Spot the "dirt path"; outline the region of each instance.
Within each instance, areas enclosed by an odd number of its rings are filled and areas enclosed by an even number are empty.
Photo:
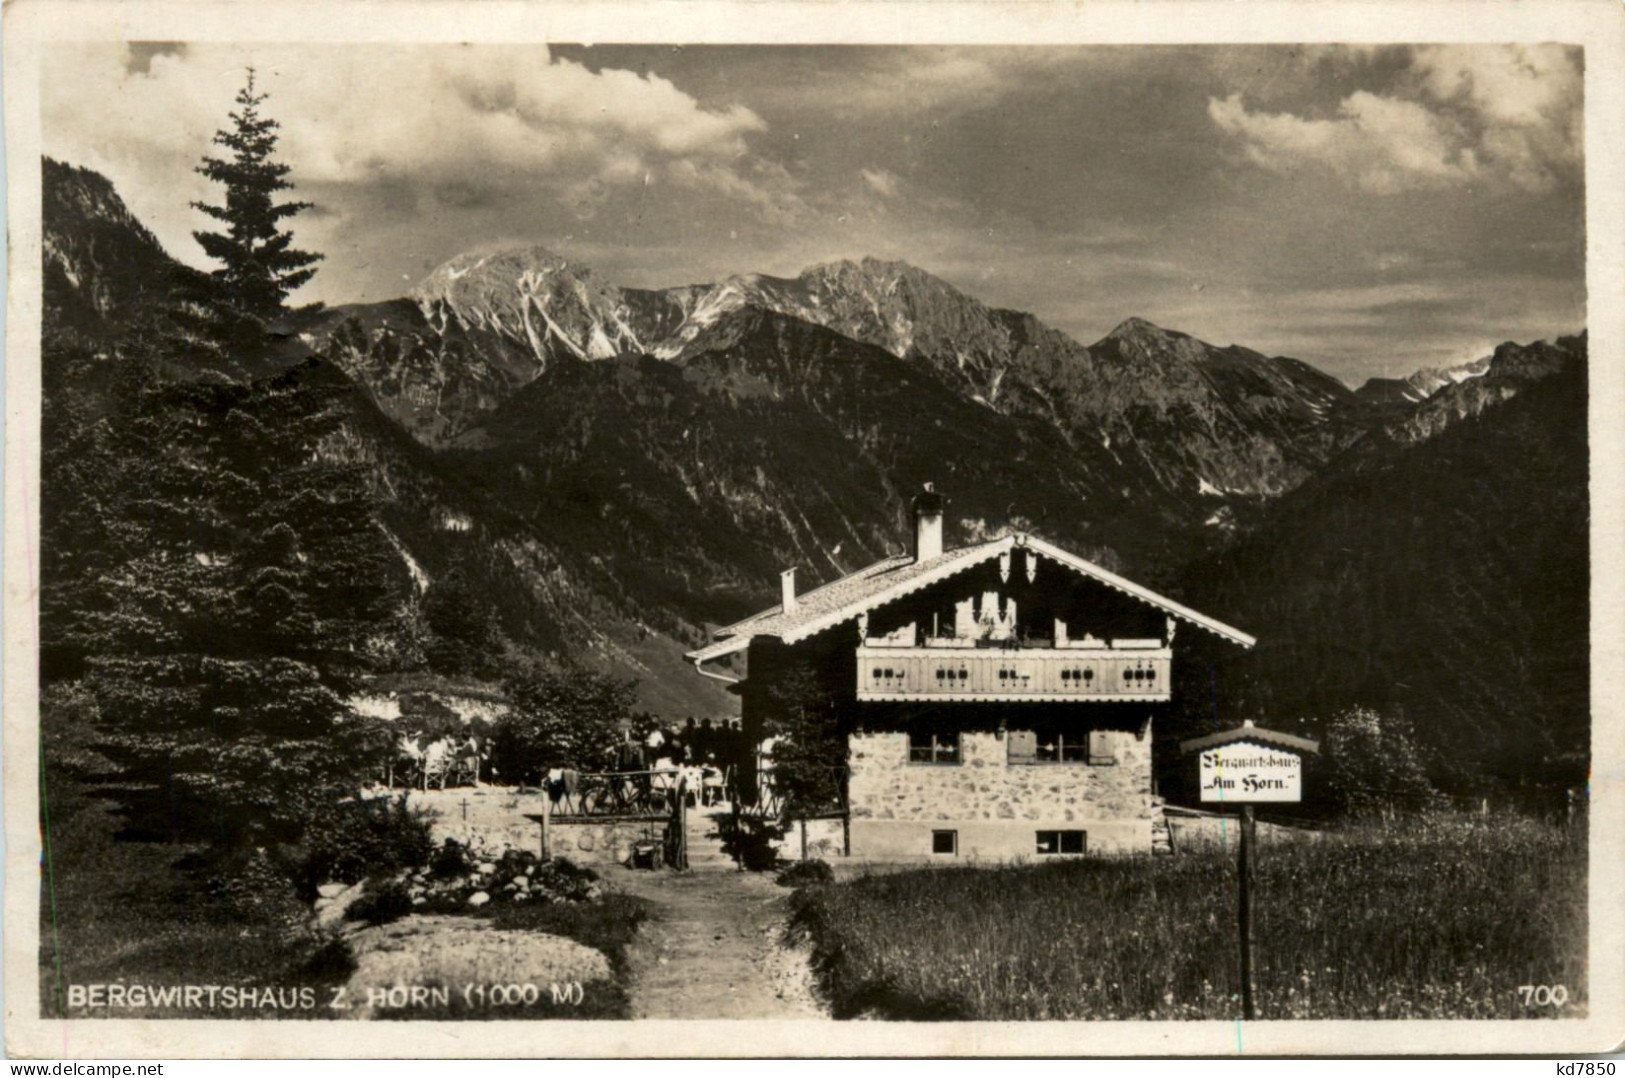
[[[604,881],[651,902],[651,913],[629,955],[632,973],[630,1018],[681,1019],[805,1019],[825,1016],[812,994],[812,981],[805,954],[779,945],[789,893],[766,875],[725,870],[684,873],[621,869],[604,872]]]

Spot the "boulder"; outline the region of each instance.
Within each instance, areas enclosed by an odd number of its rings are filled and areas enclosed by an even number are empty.
[[[346,912],[355,901],[360,898],[365,888],[364,881],[349,885],[338,885],[339,890],[323,895],[323,890],[332,885],[324,885],[317,890],[320,896],[313,907],[314,919],[317,927],[332,927],[342,922]]]
[[[479,907],[487,904],[490,900],[490,895],[484,891],[477,891],[469,896],[467,900],[467,905],[471,907]]]
[[[360,1002],[369,999],[368,988],[390,989],[402,985],[451,986],[455,997],[465,984],[592,983],[611,979],[610,965],[602,953],[572,940],[529,930],[498,930],[486,919],[461,916],[413,915],[382,926],[363,928],[349,938],[357,966],[347,985],[350,998]],[[346,1014],[354,1018],[375,1017],[371,1006],[360,1005]],[[470,1017],[488,1017],[478,1012]]]

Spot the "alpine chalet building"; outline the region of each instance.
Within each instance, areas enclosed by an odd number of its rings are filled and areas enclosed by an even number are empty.
[[[715,643],[687,655],[698,666],[744,652],[747,676],[738,686],[744,727],[754,743],[771,731],[774,709],[785,707],[787,684],[816,686],[833,705],[845,743],[850,856],[865,860],[1012,860],[1095,853],[1150,852],[1153,843],[1152,724],[1175,690],[1170,682],[1176,635],[1183,626],[1250,648],[1254,638],[1030,534],[1019,533],[953,550],[943,550],[943,499],[928,486],[914,501],[914,548],[801,595],[792,569],[782,575],[782,603],[717,632]]]

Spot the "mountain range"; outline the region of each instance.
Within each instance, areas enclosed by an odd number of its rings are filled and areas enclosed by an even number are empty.
[[[1392,497],[1426,519],[1419,530],[1472,534],[1475,496],[1447,510],[1389,489],[1415,480],[1420,460],[1471,496],[1482,476],[1454,476],[1446,436],[1497,427],[1513,402],[1539,386],[1584,380],[1585,338],[1502,347],[1471,365],[1351,388],[1308,363],[1232,345],[1216,346],[1133,317],[1087,346],[1024,312],[991,307],[910,264],[866,259],[813,266],[791,279],[752,274],[659,290],[623,288],[541,247],[455,256],[399,300],[297,311],[275,329],[287,364],[351,387],[350,454],[368,462],[385,497],[379,533],[424,588],[455,575],[487,603],[514,644],[638,676],[645,705],[664,714],[726,712],[733,702],[679,662],[707,628],[771,603],[777,571],[796,564],[814,581],[832,579],[904,547],[906,496],[928,479],[949,495],[950,543],[1024,526],[1151,585],[1203,596],[1215,614],[1269,636],[1278,613],[1260,597],[1287,591],[1255,567],[1323,560],[1348,538],[1310,523],[1325,503],[1376,511]],[[95,172],[45,162],[46,340],[114,341],[191,272],[172,260]],[[1305,602],[1315,615],[1290,618],[1295,641],[1335,632],[1337,610]],[[1505,439],[1485,438],[1509,473],[1524,468]],[[1555,403],[1518,422],[1525,433],[1562,411]],[[1382,594],[1420,569],[1395,560]],[[1373,601],[1364,615],[1380,622],[1389,606]],[[1370,684],[1334,678],[1364,699]]]
[[[1488,369],[1490,357],[1482,357],[1472,361],[1448,367],[1423,368],[1404,378],[1372,377],[1356,390],[1356,395],[1363,400],[1378,405],[1419,403],[1446,386],[1482,376]]]
[[[1118,487],[1146,488],[1195,512],[1204,489],[1265,497],[1291,487],[1358,432],[1354,396],[1340,382],[1301,362],[1236,347],[1218,348],[1131,318],[1095,345],[1085,346],[1026,313],[987,307],[941,279],[907,264],[870,259],[813,266],[794,279],[751,274],[663,290],[622,289],[601,281],[593,272],[537,247],[482,256],[462,255],[435,269],[406,300],[330,309],[307,333],[312,348],[329,348],[353,375],[370,386],[387,411],[428,445],[453,445],[508,395],[562,361],[594,361],[637,353],[680,364],[740,337],[740,322],[768,312],[824,329],[895,356],[991,413],[1044,424]]]

